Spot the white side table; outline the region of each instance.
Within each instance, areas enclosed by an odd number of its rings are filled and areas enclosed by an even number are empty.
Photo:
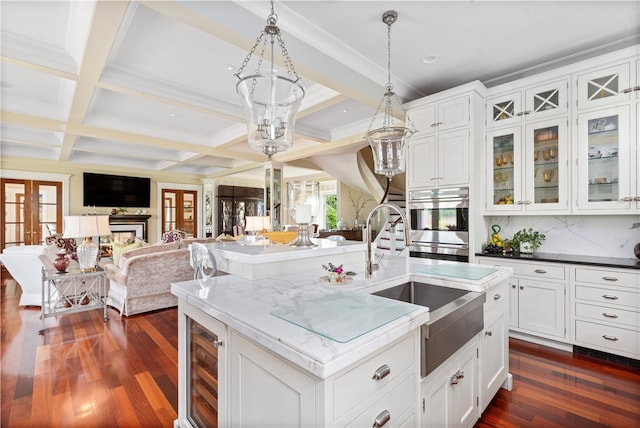
[[[73,313],[102,308],[104,321],[108,321],[106,298],[106,278],[105,271],[100,267],[96,267],[96,271],[83,272],[78,268],[69,268],[67,272],[61,273],[54,269],[48,269],[42,268],[42,300],[41,311],[42,327],[38,334],[44,334],[46,318],[66,313]]]

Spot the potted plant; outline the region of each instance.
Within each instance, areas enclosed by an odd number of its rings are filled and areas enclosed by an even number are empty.
[[[527,229],[525,228],[515,233],[513,237],[510,241],[510,246],[515,250],[521,253],[530,254],[534,253],[542,244],[545,239],[545,235],[533,230],[532,228]]]

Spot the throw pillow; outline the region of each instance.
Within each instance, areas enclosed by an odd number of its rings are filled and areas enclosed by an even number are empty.
[[[186,237],[186,233],[180,230],[169,230],[171,231],[164,232],[162,236],[162,242],[165,243],[169,243],[179,241],[185,238]]]
[[[113,258],[113,262],[115,266],[119,267],[120,258],[123,252],[133,249],[142,247],[142,241],[137,240],[130,244],[124,244],[113,242],[112,246]]]

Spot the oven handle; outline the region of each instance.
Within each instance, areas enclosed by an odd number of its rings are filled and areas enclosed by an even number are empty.
[[[413,241],[410,247],[410,251],[421,252],[421,249],[425,249],[433,247],[445,248],[456,249],[469,249],[469,244],[456,244],[434,243],[423,243],[421,246],[421,243],[416,243],[416,241]]]

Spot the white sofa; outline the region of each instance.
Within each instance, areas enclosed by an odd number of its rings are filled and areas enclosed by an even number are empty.
[[[45,250],[45,245],[27,245],[23,246],[6,247],[0,256],[0,260],[22,289],[22,294],[20,300],[19,305],[24,306],[41,306],[42,294],[42,263],[39,257]]]

